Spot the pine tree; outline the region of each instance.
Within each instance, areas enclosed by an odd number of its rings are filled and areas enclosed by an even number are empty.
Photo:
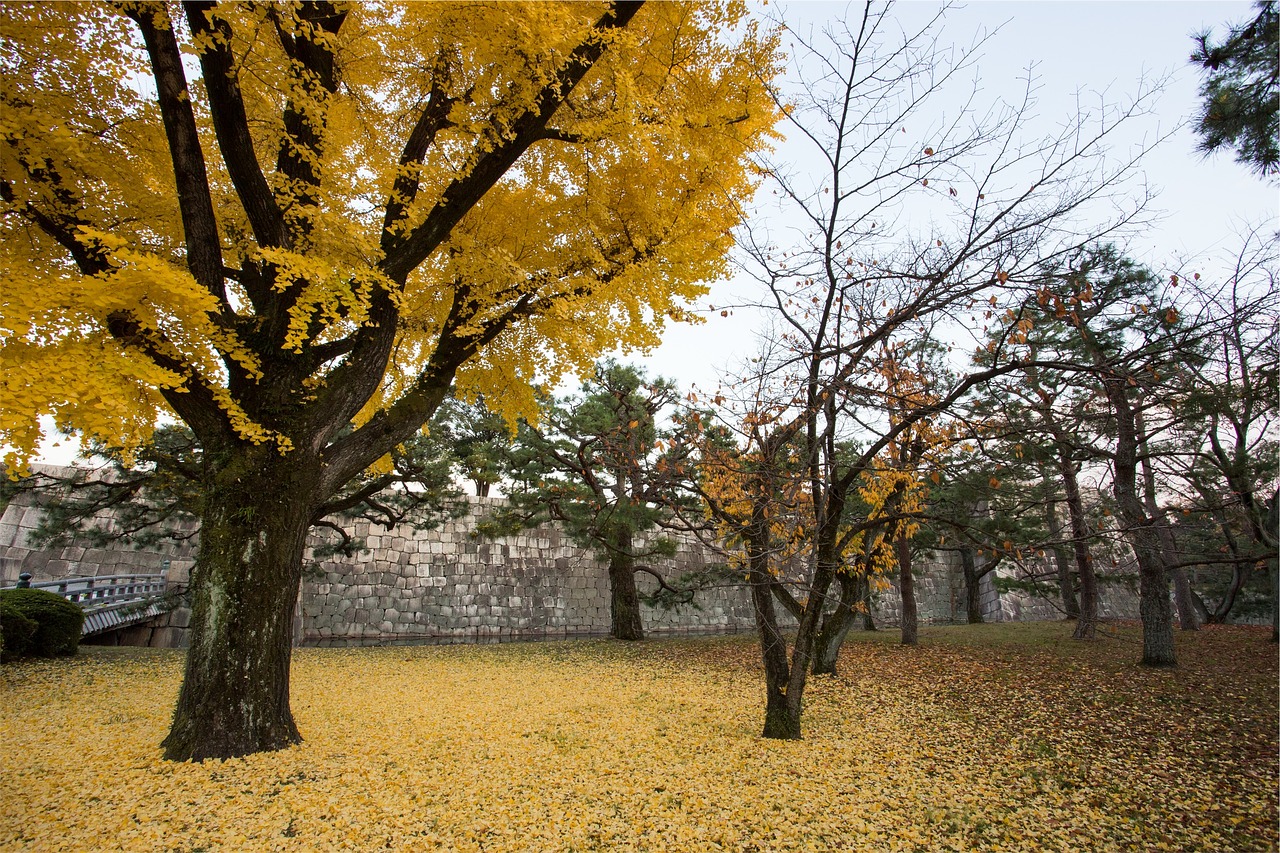
[[[1257,2],[1258,13],[1252,21],[1231,27],[1222,43],[1214,44],[1208,31],[1195,37],[1197,47],[1189,59],[1208,72],[1199,90],[1204,102],[1196,118],[1196,129],[1201,138],[1198,150],[1210,154],[1227,147],[1235,149],[1237,161],[1247,165],[1260,176],[1267,177],[1280,173],[1280,151],[1277,146],[1280,129],[1280,20],[1274,0]]]

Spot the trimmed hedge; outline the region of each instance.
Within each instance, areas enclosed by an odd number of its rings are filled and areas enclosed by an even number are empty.
[[[59,595],[40,589],[25,588],[0,590],[0,618],[5,622],[5,655],[8,660],[23,655],[48,657],[77,654],[84,614],[80,607]],[[9,651],[9,613],[16,613],[19,619],[25,619],[36,623],[36,629],[29,637],[26,648],[20,653]],[[15,642],[21,642],[18,637],[22,630],[19,623],[13,638]]]
[[[29,618],[16,608],[0,600],[0,662],[8,662],[25,656],[30,648],[31,640],[40,625],[34,620]]]

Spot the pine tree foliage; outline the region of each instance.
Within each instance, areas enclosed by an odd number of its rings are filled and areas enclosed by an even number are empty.
[[[1220,43],[1214,43],[1210,32],[1196,36],[1196,49],[1189,58],[1191,62],[1202,67],[1207,74],[1200,87],[1202,105],[1196,117],[1196,129],[1200,137],[1199,149],[1207,155],[1228,147],[1235,150],[1237,160],[1262,177],[1274,177],[1280,170],[1280,15],[1273,0],[1258,0],[1256,17],[1246,23],[1233,25]]]
[[[550,521],[559,522],[571,538],[609,564],[613,601],[613,633],[623,639],[640,639],[639,601],[633,575],[639,571],[657,580],[664,604],[692,602],[692,590],[673,587],[658,566],[675,553],[676,543],[663,529],[679,526],[677,518],[688,518],[695,501],[689,485],[694,474],[697,415],[675,411],[680,392],[671,380],[649,378],[639,369],[610,360],[600,363],[583,386],[581,395],[557,399],[547,405],[539,426],[523,423],[510,456],[506,484],[510,503],[480,525],[482,534],[499,535]]]

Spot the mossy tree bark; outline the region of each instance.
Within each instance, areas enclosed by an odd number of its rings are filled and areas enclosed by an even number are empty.
[[[184,677],[169,734],[163,743],[165,757],[174,761],[225,758],[284,748],[301,741],[288,704],[293,621],[301,577],[302,558],[312,507],[298,497],[314,494],[315,481],[297,459],[282,457],[272,449],[254,448],[240,453],[216,477],[205,498],[199,553],[191,578],[192,621]]]

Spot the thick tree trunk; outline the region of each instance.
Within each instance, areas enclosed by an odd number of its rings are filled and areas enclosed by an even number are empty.
[[[981,605],[981,591],[980,584],[982,576],[977,573],[976,560],[972,548],[961,548],[960,554],[966,594],[966,615],[968,624],[979,624],[984,622]]]
[[[1129,535],[1139,562],[1140,576],[1140,611],[1143,627],[1143,665],[1155,667],[1171,667],[1177,665],[1173,640],[1173,607],[1170,600],[1169,579],[1163,562],[1156,549],[1154,532],[1150,529],[1131,529]],[[1149,542],[1140,541],[1149,538]]]
[[[205,497],[198,557],[191,578],[192,621],[184,677],[170,731],[163,744],[165,758],[176,760],[220,759],[285,748],[302,740],[288,706],[293,621],[301,577],[302,556],[310,521],[310,510],[299,496],[314,494],[314,481],[271,449],[256,448],[243,452],[219,473]]]
[[[609,573],[611,593],[611,636],[621,640],[636,641],[644,639],[638,590],[636,583],[631,531],[621,526],[612,532],[612,549],[609,565]]]
[[[894,543],[899,564],[900,574],[901,614],[901,644],[912,646],[918,645],[918,613],[914,587],[910,542],[908,538],[899,536]]]
[[[857,575],[842,573],[836,577],[840,587],[840,595],[835,609],[825,616],[816,640],[812,668],[813,675],[837,674],[837,662],[840,649],[855,620],[854,608],[858,600],[860,589]]]
[[[1068,455],[1065,446],[1060,451],[1058,462],[1060,474],[1063,480],[1065,503],[1067,507],[1080,592],[1077,622],[1073,637],[1077,639],[1093,639],[1096,635],[1099,602],[1098,587],[1088,543],[1089,531],[1078,483],[1076,466]]]

